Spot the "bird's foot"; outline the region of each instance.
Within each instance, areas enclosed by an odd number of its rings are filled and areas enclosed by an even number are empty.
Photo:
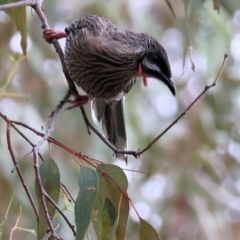
[[[136,159],[140,157],[141,153],[141,149],[140,148],[132,154]]]
[[[64,110],[68,110],[78,107],[80,107],[88,103],[91,99],[91,97],[87,95],[75,95],[75,99],[71,100],[67,100],[66,102],[70,103],[73,105],[69,107]]]
[[[52,43],[53,39],[58,39],[56,40],[67,37],[67,34],[65,32],[52,29],[45,29],[43,32],[43,37],[47,43],[48,42],[50,44]]]

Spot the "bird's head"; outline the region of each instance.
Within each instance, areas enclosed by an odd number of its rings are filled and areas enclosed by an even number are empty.
[[[141,60],[141,63],[142,73],[144,76],[156,78],[166,84],[169,89],[174,96],[176,92],[176,90],[175,85],[173,81],[170,67],[166,51],[164,49],[156,40],[149,36],[145,34],[142,34],[142,39],[144,39],[144,50],[145,48],[144,54]]]

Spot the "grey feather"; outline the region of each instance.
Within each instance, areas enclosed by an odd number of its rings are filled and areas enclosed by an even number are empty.
[[[120,101],[116,101],[110,102],[108,103],[103,100],[99,99],[94,99],[91,104],[92,108],[92,111],[94,115],[93,119],[95,118],[98,122],[102,121],[102,125],[103,133],[105,137],[109,141],[118,149],[123,150],[127,150],[127,139],[125,127],[124,110],[124,99],[123,97]],[[127,156],[123,154],[117,154],[117,158],[126,162],[127,162]]]

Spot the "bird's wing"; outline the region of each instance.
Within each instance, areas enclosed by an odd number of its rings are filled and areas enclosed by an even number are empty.
[[[73,23],[65,30],[68,34],[75,35],[74,39],[78,39],[81,44],[83,48],[87,48],[89,50],[94,50],[103,54],[107,52],[111,54],[116,54],[121,57],[136,57],[136,55],[142,55],[144,51],[144,48],[141,43],[141,34],[121,30],[114,25],[108,20],[102,17],[93,15],[82,18],[77,21]]]

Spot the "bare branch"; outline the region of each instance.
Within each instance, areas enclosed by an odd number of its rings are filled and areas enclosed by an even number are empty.
[[[11,121],[5,116],[1,113],[0,112],[0,116],[7,122],[7,127],[6,131],[7,141],[8,148],[14,165],[16,165],[16,159],[12,149],[11,142],[11,136],[10,131]],[[17,173],[24,189],[27,195],[31,205],[32,205],[34,211],[37,218],[38,220],[38,212],[34,202],[27,185],[18,166],[16,167]]]
[[[75,202],[75,201],[67,188],[63,183],[61,183],[61,187],[63,192],[66,196],[67,198],[67,194],[69,196],[68,200],[71,202]]]
[[[51,125],[48,130],[47,129],[46,135],[42,141],[38,143],[39,147],[41,146],[54,129],[54,125],[56,120],[52,119],[54,118],[65,103],[66,100],[70,97],[71,93],[79,94],[74,83],[70,77],[67,71],[64,59],[64,55],[61,47],[57,39],[54,39],[53,41],[53,45],[55,49],[59,56],[60,61],[62,66],[62,70],[64,74],[68,84],[69,88],[69,90],[66,95],[62,101],[62,104],[59,104],[59,109],[57,109],[58,107],[54,110],[54,117],[52,113],[51,116]],[[49,27],[45,14],[43,12],[40,4],[37,4],[33,6],[33,7],[38,15],[42,23],[42,28],[44,29],[48,29]],[[88,130],[89,135],[90,133],[90,131],[87,122],[89,122],[86,115],[85,111],[83,107],[80,107],[84,120]]]
[[[24,1],[20,1],[6,4],[0,5],[0,11],[2,11],[8,9],[20,7],[25,6],[31,6],[31,7],[35,6],[38,2],[39,1],[31,0],[26,0]]]
[[[34,146],[30,140],[14,125],[12,123],[11,127],[13,127],[19,134],[20,135],[33,147],[34,147]],[[52,203],[55,207],[60,213],[66,221],[71,228],[73,228],[73,232],[75,235],[74,227],[69,221],[62,211],[58,208],[58,205],[56,208],[56,203]],[[64,184],[61,183],[61,187],[64,188],[62,189],[63,192],[66,191],[69,196],[74,203],[74,200],[70,193]],[[38,153],[38,154],[42,161],[43,161],[43,159],[40,153]],[[51,198],[45,193],[47,192],[43,193],[45,194],[47,198]],[[51,199],[48,201],[52,202],[53,200]],[[64,191],[63,190],[64,189]]]
[[[70,96],[71,95],[70,92],[67,92],[67,93],[63,99],[57,106],[55,110],[51,113],[51,117],[50,115],[51,120],[50,124],[46,132],[42,138],[37,144],[35,147],[39,150],[39,149],[44,142],[48,139],[52,132],[53,132],[56,121],[56,118],[58,113],[63,106],[65,102]]]
[[[39,189],[40,194],[41,198],[41,200],[45,215],[47,222],[51,232],[52,237],[56,238],[56,239],[60,240],[59,236],[56,233],[53,227],[49,214],[47,207],[45,195],[45,191],[43,187],[41,178],[39,169],[38,156],[38,148],[35,146],[33,149],[34,166],[35,172],[36,182]]]
[[[194,100],[186,109],[183,113],[182,113],[161,133],[146,147],[142,150],[138,152],[138,155],[140,155],[144,153],[146,151],[157,141],[173,126],[184,116],[197,101],[211,88],[215,86],[218,79],[222,71],[225,64],[226,60],[228,56],[228,54],[224,54],[224,58],[219,71],[216,77],[210,86],[207,85],[204,89]]]
[[[71,229],[74,235],[75,236],[76,236],[76,232],[74,228],[75,226],[70,223],[68,219],[62,211],[50,196],[45,192],[44,193],[45,197],[50,201],[48,202],[52,202],[51,203],[57,210],[62,216],[65,220]]]

